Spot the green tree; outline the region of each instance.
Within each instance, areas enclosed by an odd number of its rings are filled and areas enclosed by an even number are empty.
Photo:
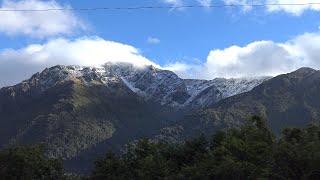
[[[125,179],[126,173],[128,170],[126,167],[126,166],[122,160],[113,153],[110,150],[106,155],[105,157],[101,158],[96,160],[95,164],[95,168],[93,171],[93,179],[108,179],[112,180],[121,179]]]
[[[266,179],[272,174],[273,159],[272,154],[273,150],[274,138],[271,132],[265,122],[265,120],[259,117],[254,117],[245,124],[239,128],[230,129],[223,132],[218,132],[212,139],[210,143],[210,150],[204,154],[206,156],[201,161],[185,169],[186,177],[195,177],[191,179]]]
[[[320,125],[310,125],[305,128],[301,129],[296,128],[286,129],[283,130],[282,135],[276,147],[276,150],[274,154],[275,164],[273,172],[276,177],[285,177],[291,179],[306,179],[317,176],[320,179],[320,172],[319,174],[320,166]]]
[[[170,152],[171,148],[169,144],[166,143],[156,142],[143,138],[137,142],[129,145],[127,147],[124,154],[121,156],[123,160],[127,166],[129,172],[133,179],[162,179],[167,176],[168,176],[175,170],[175,166],[170,159],[171,155]]]
[[[63,165],[61,160],[55,159],[47,159],[44,155],[44,150],[43,146],[37,145],[33,146],[22,146],[11,148],[5,149],[0,151],[0,177],[7,179],[51,179],[56,180],[64,178]]]
[[[269,129],[265,120],[259,117],[255,116],[238,128],[228,129],[217,133],[210,139],[202,135],[202,136],[181,143],[171,144],[142,139],[134,143],[129,144],[123,153],[119,156],[109,153],[103,158],[96,161],[96,166],[92,176],[96,178],[113,179],[320,179],[320,125],[311,125],[304,128],[300,128],[284,129],[281,136],[276,138]]]

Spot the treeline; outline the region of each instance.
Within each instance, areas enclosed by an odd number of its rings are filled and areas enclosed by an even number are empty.
[[[129,144],[125,149],[122,154],[118,155],[111,152],[107,153],[105,157],[98,158],[95,163],[95,167],[90,177],[82,177],[89,179],[191,179],[320,179],[320,125],[310,125],[304,128],[298,128],[284,129],[281,135],[277,137],[271,132],[264,120],[258,117],[253,117],[252,119],[239,128],[225,130],[217,133],[211,137],[200,136],[200,137],[177,144],[164,143],[146,139],[142,139],[134,143]],[[22,177],[26,176],[32,179],[56,179],[71,178],[64,175],[62,169],[62,164],[55,160],[47,160],[42,156],[40,151],[32,152],[27,149],[23,151],[15,149],[1,151],[0,158],[1,177],[17,176]],[[37,157],[29,158],[38,153]]]
[[[242,127],[235,129],[231,129],[217,133],[211,138],[207,138],[203,136],[194,139],[181,144],[169,144],[142,139],[135,144],[129,145],[126,150],[121,156],[117,156],[113,153],[109,153],[103,158],[96,161],[92,177],[95,179],[320,179],[320,125],[310,125],[302,129],[293,128],[283,130],[281,136],[276,138],[267,126],[265,121],[258,117],[254,117]]]

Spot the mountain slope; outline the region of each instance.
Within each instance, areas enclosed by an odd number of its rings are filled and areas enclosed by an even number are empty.
[[[101,73],[97,73],[98,69],[90,68],[86,68],[79,70],[77,74],[73,72],[77,67],[56,66],[35,75],[27,81],[12,87],[4,88],[0,89],[0,113],[1,119],[0,124],[1,140],[0,142],[2,146],[9,144],[20,143],[47,143],[49,156],[71,158],[77,156],[80,152],[108,139],[118,134],[128,141],[137,137],[150,134],[159,129],[166,120],[164,113],[160,107],[146,102],[131,91],[121,79],[113,75],[101,77]],[[155,107],[159,111],[154,111]]]
[[[319,122],[320,116],[320,71],[308,68],[302,68],[294,72],[287,74],[281,75],[264,82],[260,85],[256,87],[251,91],[225,99],[205,110],[200,110],[195,113],[191,114],[180,120],[177,126],[183,129],[186,136],[196,133],[203,132],[209,132],[211,133],[218,129],[237,126],[242,123],[251,116],[256,115],[260,115],[266,118],[271,128],[276,132],[285,127],[300,127],[313,122]]]

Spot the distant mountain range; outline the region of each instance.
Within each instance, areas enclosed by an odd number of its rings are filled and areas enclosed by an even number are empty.
[[[51,157],[61,157],[65,159],[67,167],[70,171],[87,171],[94,156],[103,154],[108,148],[117,150],[126,143],[141,137],[169,138],[173,139],[184,138],[200,133],[212,133],[219,129],[237,126],[245,121],[250,115],[263,115],[269,122],[271,128],[275,131],[288,126],[302,126],[308,123],[318,121],[320,110],[320,72],[309,68],[303,68],[291,73],[274,77],[265,77],[234,79],[225,79],[221,78],[210,80],[181,79],[175,73],[150,66],[137,67],[127,63],[109,63],[100,68],[73,66],[55,66],[35,74],[31,78],[13,86],[0,89],[0,147],[23,143],[43,143],[47,145],[47,155]]]

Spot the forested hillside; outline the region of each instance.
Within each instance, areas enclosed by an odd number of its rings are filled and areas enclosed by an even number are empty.
[[[303,128],[286,128],[282,130],[281,136],[276,137],[267,125],[265,120],[259,117],[253,117],[240,127],[218,132],[210,137],[201,136],[185,141],[178,143],[170,143],[148,139],[145,138],[128,144],[123,150],[121,154],[116,154],[110,151],[104,156],[100,157],[95,161],[93,170],[90,176],[77,176],[69,174],[64,174],[62,170],[62,165],[59,161],[54,159],[45,159],[40,146],[28,147],[17,147],[0,151],[0,165],[1,169],[0,173],[0,177],[26,178],[41,179],[171,179],[320,179],[320,126],[316,124],[311,124]]]

